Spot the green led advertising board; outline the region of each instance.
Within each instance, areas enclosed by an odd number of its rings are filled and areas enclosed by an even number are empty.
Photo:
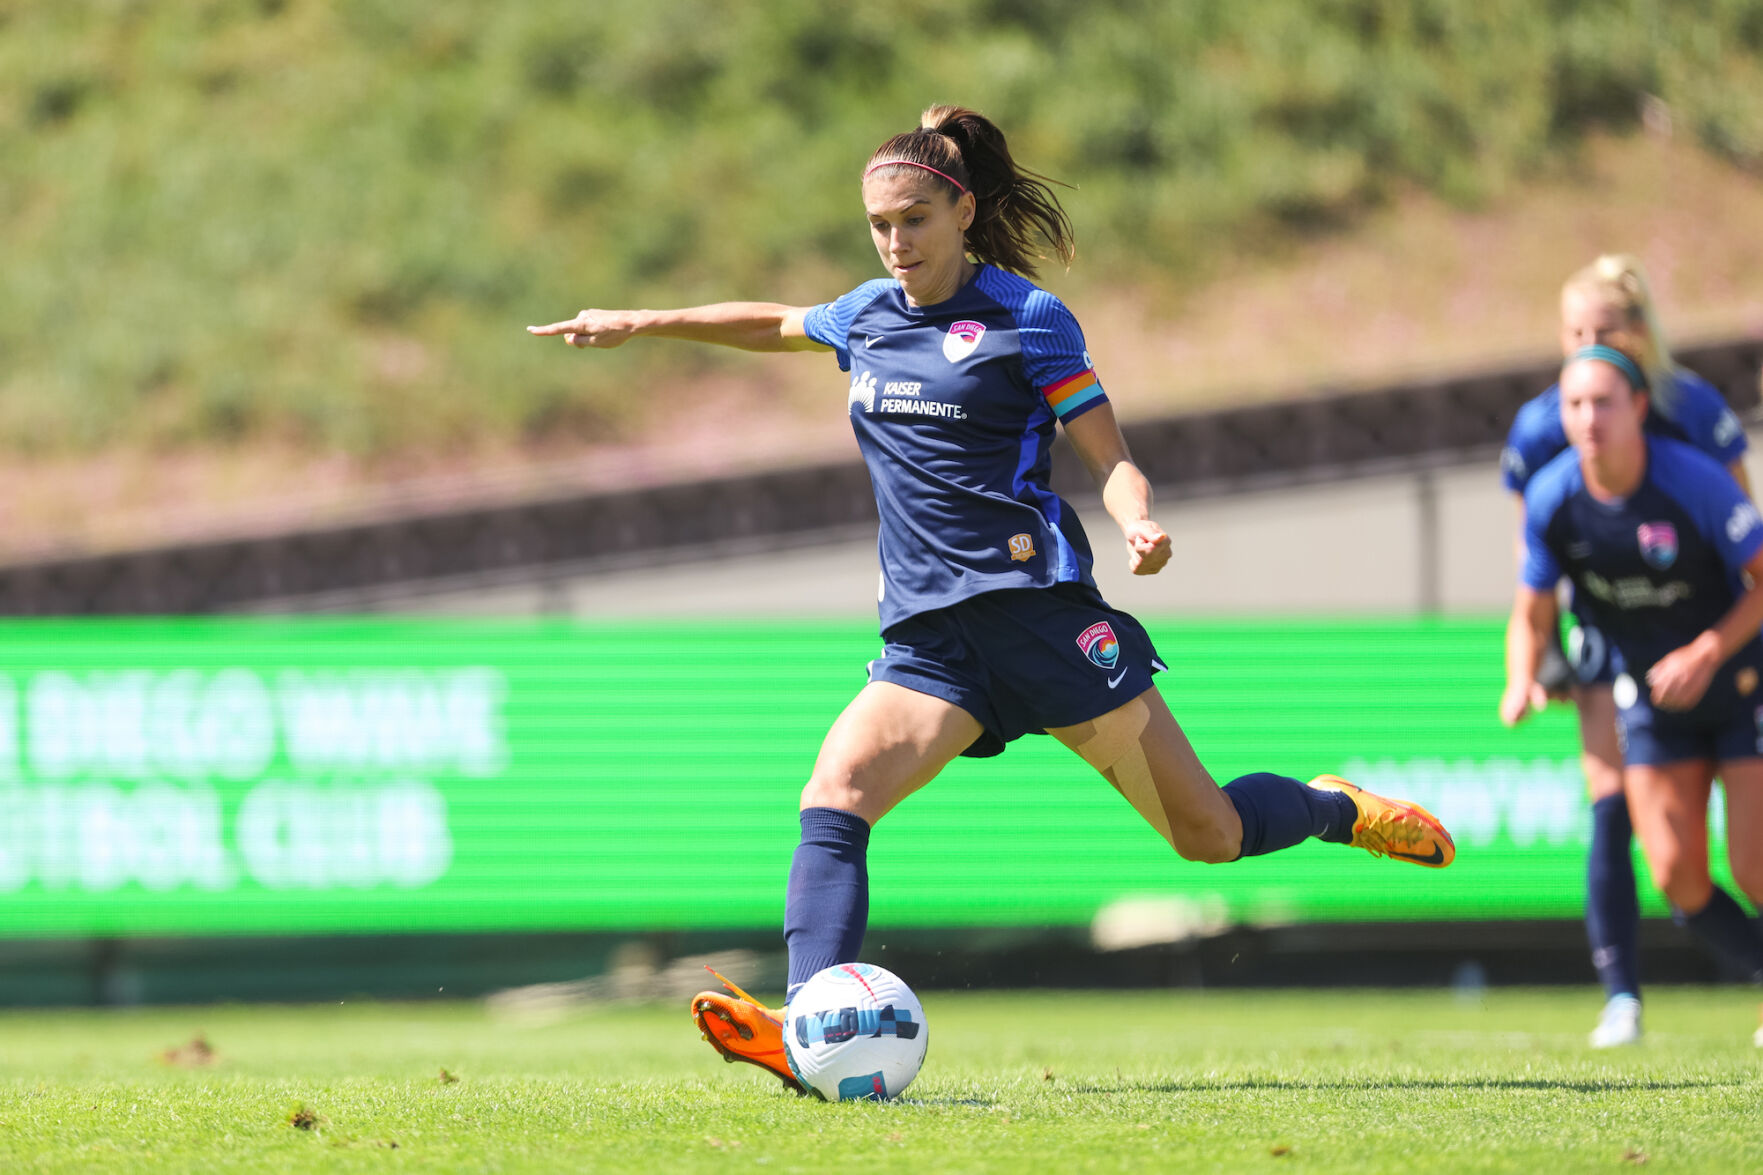
[[[779,925],[798,796],[826,727],[859,688],[880,642],[869,624],[856,623],[197,620],[6,622],[0,632],[0,934],[14,937],[766,927]],[[1461,858],[1452,870],[1420,870],[1326,844],[1221,867],[1181,862],[1106,783],[1050,738],[1025,737],[996,760],[961,760],[880,824],[871,848],[874,926],[1110,925],[1110,918],[1256,922],[1577,916],[1587,827],[1570,713],[1551,712],[1517,733],[1497,724],[1502,625],[1475,621],[1151,623],[1170,670],[1158,682],[1206,763],[1221,781],[1243,772],[1336,773],[1425,802],[1456,832]]]

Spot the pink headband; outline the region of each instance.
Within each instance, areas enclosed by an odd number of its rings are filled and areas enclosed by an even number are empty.
[[[865,171],[863,178],[867,178],[878,169],[889,166],[901,165],[916,167],[930,172],[942,178],[954,186],[960,192],[965,193],[968,189],[953,177],[929,165],[899,158],[877,162]]]

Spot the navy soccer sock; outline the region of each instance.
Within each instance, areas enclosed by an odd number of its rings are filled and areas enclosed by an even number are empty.
[[[1693,932],[1723,958],[1737,965],[1744,976],[1753,983],[1763,984],[1763,934],[1729,893],[1716,885],[1707,904],[1693,915],[1675,910],[1677,920]]]
[[[1222,790],[1238,811],[1244,829],[1240,857],[1259,855],[1291,847],[1313,836],[1338,843],[1350,843],[1358,812],[1348,794],[1312,788],[1292,778],[1264,772],[1246,775],[1231,781]]]
[[[868,906],[867,847],[871,832],[869,824],[853,813],[831,808],[807,808],[800,812],[801,840],[792,859],[787,892],[784,935],[788,951],[788,992],[792,997],[797,988],[819,971],[836,964],[856,961],[866,929]]]
[[[1586,923],[1593,961],[1607,996],[1639,995],[1638,958],[1639,913],[1631,851],[1632,827],[1625,797],[1619,794],[1602,798],[1593,804],[1593,831],[1588,861]]]

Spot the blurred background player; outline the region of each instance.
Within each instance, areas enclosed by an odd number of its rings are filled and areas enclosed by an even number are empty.
[[[1653,877],[1680,921],[1756,983],[1763,984],[1763,931],[1709,874],[1707,811],[1716,774],[1725,786],[1732,876],[1753,903],[1763,902],[1763,644],[1763,522],[1745,492],[1719,463],[1691,445],[1646,431],[1648,379],[1639,364],[1619,350],[1595,344],[1572,353],[1559,380],[1559,414],[1573,447],[1536,472],[1525,490],[1525,558],[1508,630],[1507,683],[1500,707],[1502,720],[1511,726],[1547,701],[1536,673],[1558,623],[1556,587],[1563,574],[1572,582],[1576,609],[1609,643],[1616,675],[1609,691],[1616,711],[1624,790]]]
[[[801,839],[790,869],[785,920],[790,992],[824,967],[858,959],[868,914],[867,846],[873,824],[958,755],[993,756],[1022,733],[1051,733],[1107,778],[1185,859],[1222,863],[1290,847],[1313,836],[1436,868],[1451,863],[1455,849],[1443,826],[1418,806],[1382,799],[1329,775],[1309,782],[1266,772],[1243,776],[1221,789],[1204,769],[1151,681],[1165,667],[1140,623],[1104,603],[1091,577],[1091,550],[1077,514],[1049,488],[1050,448],[1059,422],[1120,527],[1134,574],[1155,574],[1170,560],[1170,539],[1150,517],[1151,489],[1131,459],[1073,317],[1060,301],[1030,282],[1041,240],[1069,262],[1071,226],[1046,182],[1017,166],[998,127],[970,109],[934,106],[915,130],[887,139],[862,172],[862,198],[875,246],[889,275],[813,308],[737,302],[670,311],[584,311],[572,320],[528,329],[582,347],[614,347],[637,335],[660,335],[763,351],[830,350],[851,374],[847,408],[874,486],[880,519],[882,655],[869,666],[869,682],[832,725],[801,798]],[[782,1049],[779,1014],[729,985],[734,996],[705,992],[692,1001],[694,1020],[724,1057],[758,1063],[796,1088]]]
[[[1594,816],[1587,870],[1586,926],[1594,964],[1606,994],[1606,1005],[1589,1039],[1595,1048],[1636,1043],[1642,1034],[1638,950],[1639,913],[1631,850],[1632,823],[1622,788],[1623,777],[1611,688],[1614,677],[1605,636],[1590,623],[1575,597],[1569,656],[1563,657],[1558,635],[1545,645],[1538,678],[1551,696],[1571,696],[1578,712],[1582,763]],[[1719,461],[1748,492],[1742,458],[1747,445],[1744,429],[1717,389],[1696,374],[1673,364],[1642,265],[1630,255],[1604,255],[1568,278],[1561,293],[1561,343],[1564,357],[1592,343],[1617,347],[1637,360],[1651,387],[1646,431],[1689,443]],[[1569,446],[1562,426],[1558,383],[1525,404],[1518,412],[1502,456],[1503,482],[1518,501],[1520,519],[1519,556],[1523,560],[1523,495],[1532,475]]]

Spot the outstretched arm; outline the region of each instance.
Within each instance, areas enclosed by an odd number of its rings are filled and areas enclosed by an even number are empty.
[[[1500,718],[1508,726],[1515,726],[1533,710],[1542,710],[1547,704],[1547,691],[1535,678],[1551,631],[1558,623],[1558,605],[1553,591],[1540,591],[1522,584],[1517,590],[1507,630],[1506,651],[1507,682],[1500,705]]]
[[[808,337],[803,326],[808,308],[756,302],[730,302],[673,310],[584,310],[570,320],[526,329],[535,336],[561,336],[570,347],[612,348],[640,335],[673,338],[723,345],[751,351],[772,352],[832,349]]]
[[[1551,700],[1570,698],[1573,681],[1572,670],[1562,652],[1558,627],[1545,634],[1545,640],[1536,677]],[[1525,505],[1522,494],[1514,494],[1519,524],[1515,542],[1517,569],[1522,570],[1527,558],[1526,524]]]
[[[1129,548],[1129,569],[1135,575],[1154,575],[1166,565],[1171,555],[1171,540],[1161,527],[1149,518],[1152,496],[1150,485],[1133,462],[1110,405],[1104,402],[1065,424],[1066,435],[1100,491],[1105,508],[1121,528]]]

